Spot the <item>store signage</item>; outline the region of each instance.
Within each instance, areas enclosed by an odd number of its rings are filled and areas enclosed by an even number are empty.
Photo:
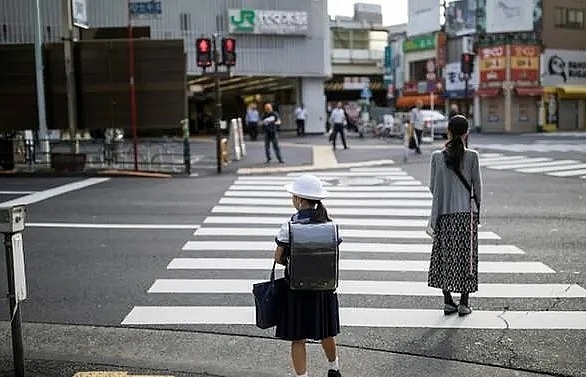
[[[486,33],[504,33],[528,31],[533,31],[534,27],[534,16],[535,0],[491,0],[486,2],[485,6],[486,18]]]
[[[432,50],[436,48],[436,39],[435,34],[430,34],[412,38],[406,39],[403,44],[403,52],[406,53],[420,51]]]
[[[542,74],[542,84],[545,86],[568,85],[586,85],[586,51],[570,50],[556,50],[546,49],[543,55]]]
[[[445,31],[451,36],[459,36],[476,33],[476,0],[460,0],[456,1],[450,2],[447,8],[445,16]],[[467,53],[472,51],[463,51]]]
[[[86,29],[89,28],[88,24],[87,7],[86,0],[71,0],[72,20],[74,26],[77,27]]]
[[[464,76],[461,72],[461,62],[453,62],[447,64],[444,69],[445,87],[446,92],[460,92],[465,90],[465,83]],[[469,91],[471,92],[473,88],[477,86],[478,82],[477,75],[473,73],[469,81]]]
[[[507,61],[506,50],[506,46],[496,46],[490,47],[480,48],[478,56],[480,76],[479,79],[481,83],[496,82],[502,82],[506,80]]]
[[[447,53],[447,34],[443,32],[439,32],[437,35],[437,40],[436,59],[437,67],[441,69],[442,68],[446,65]]]
[[[510,60],[511,64],[511,81],[522,81],[535,82],[539,81],[539,59],[541,52],[541,47],[529,45],[513,45],[510,47],[511,51],[511,56]]]
[[[408,0],[408,12],[407,35],[410,36],[419,35],[440,30],[440,2],[436,0]]]
[[[146,1],[129,1],[129,12],[131,17],[135,19],[159,19],[162,15],[162,2],[154,0],[150,0]]]
[[[234,34],[296,35],[306,35],[308,32],[308,13],[300,11],[286,11],[268,10],[246,9],[229,9],[228,13],[229,33]]]

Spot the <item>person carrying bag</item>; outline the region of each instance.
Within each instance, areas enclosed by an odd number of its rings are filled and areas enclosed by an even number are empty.
[[[459,114],[448,120],[448,141],[442,150],[433,152],[431,157],[430,190],[433,196],[430,220],[426,230],[433,240],[428,277],[428,286],[441,289],[444,296],[444,315],[459,313],[461,317],[472,313],[469,303],[469,294],[478,290],[478,226],[482,187],[478,153],[465,147],[464,141],[468,132],[468,120]],[[452,297],[451,292],[461,293],[460,301],[457,306]]]
[[[282,292],[281,311],[277,322],[275,336],[280,339],[291,341],[291,357],[295,375],[299,377],[307,377],[306,339],[319,340],[328,361],[327,368],[327,377],[341,377],[337,353],[335,336],[340,333],[339,303],[336,291],[338,282],[339,258],[338,246],[341,242],[337,226],[330,218],[322,200],[328,196],[320,180],[312,175],[301,175],[290,185],[285,188],[292,196],[292,203],[297,211],[288,222],[282,225],[276,236],[275,262],[285,266],[285,288]]]

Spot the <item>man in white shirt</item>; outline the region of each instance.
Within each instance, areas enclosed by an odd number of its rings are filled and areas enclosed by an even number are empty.
[[[423,102],[419,99],[415,102],[415,107],[411,110],[410,115],[410,123],[413,128],[415,133],[415,137],[417,138],[416,149],[417,154],[422,154],[420,147],[424,126],[424,122],[423,115],[421,109],[423,106]]]
[[[297,132],[297,136],[304,136],[305,134],[305,124],[308,114],[307,110],[304,105],[305,104],[301,104],[301,105],[297,107],[294,113],[296,118]]]
[[[344,149],[348,149],[345,136],[344,129],[344,125],[347,121],[346,115],[341,102],[339,102],[336,108],[331,112],[330,116],[330,120],[333,125],[333,129],[332,134],[330,139],[332,142],[334,151],[336,148],[336,144],[337,134],[339,133],[341,137],[343,145],[344,145]]]

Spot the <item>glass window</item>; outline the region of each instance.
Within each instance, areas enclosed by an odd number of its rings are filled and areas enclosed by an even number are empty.
[[[584,29],[584,9],[572,8],[557,7],[555,10],[555,27],[559,28],[574,29]]]

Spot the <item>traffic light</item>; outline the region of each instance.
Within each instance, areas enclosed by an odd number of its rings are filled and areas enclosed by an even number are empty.
[[[212,44],[210,39],[206,38],[199,38],[196,40],[197,62],[198,67],[210,67],[212,64]]]
[[[469,75],[473,74],[474,68],[474,54],[470,53],[463,53],[461,59],[461,72]]]
[[[222,64],[226,66],[232,66],[236,65],[236,43],[235,39],[231,38],[222,38]]]

